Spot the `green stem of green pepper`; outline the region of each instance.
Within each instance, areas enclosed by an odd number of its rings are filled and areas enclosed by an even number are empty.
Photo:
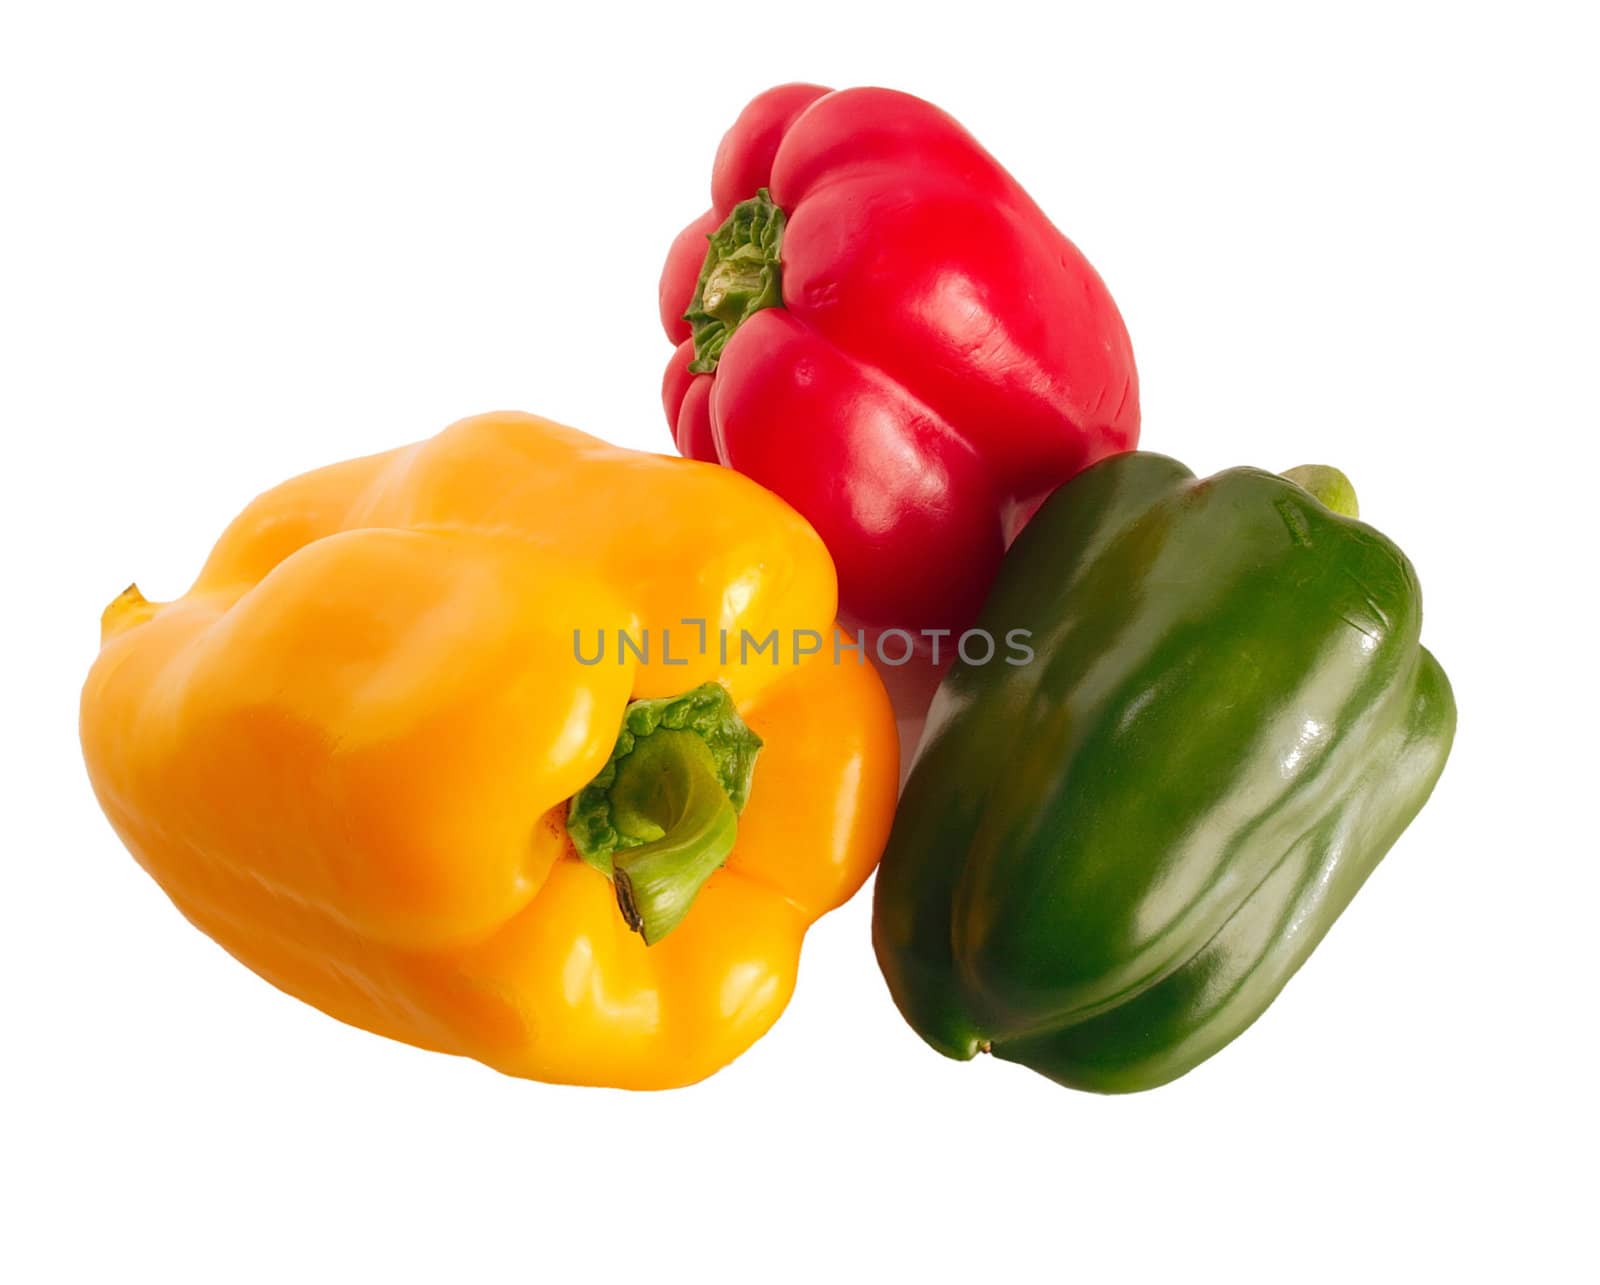
[[[1287,469],[1280,475],[1304,489],[1331,511],[1342,516],[1359,518],[1359,509],[1355,491],[1348,477],[1334,466],[1309,464]]]

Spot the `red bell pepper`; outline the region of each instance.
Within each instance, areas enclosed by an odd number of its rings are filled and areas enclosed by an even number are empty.
[[[954,119],[922,100],[890,90],[789,84],[751,101],[723,139],[712,170],[712,208],[677,236],[659,287],[663,325],[677,346],[662,387],[666,412],[682,454],[731,466],[776,491],[811,521],[833,553],[839,574],[841,619],[872,632],[906,629],[925,656],[931,630],[961,630],[975,618],[1007,544],[1045,495],[1093,461],[1136,446],[1139,421],[1137,380],[1130,342],[1117,308],[1096,272],[1000,165]]]

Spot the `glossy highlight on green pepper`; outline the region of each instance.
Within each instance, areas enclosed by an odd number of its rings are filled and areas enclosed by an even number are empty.
[[[1282,476],[1242,467],[1203,480],[1165,456],[1129,452],[1099,463],[1058,489],[1016,541],[978,623],[993,633],[1029,628],[1037,657],[1030,666],[955,666],[940,688],[877,881],[874,946],[897,1006],[928,1044],[954,1058],[988,1051],[1073,1087],[1110,1093],[1150,1089],[1186,1073],[1244,1031],[1278,995],[1426,800],[1449,754],[1456,718],[1446,674],[1420,642],[1421,594],[1413,565],[1391,541],[1354,517],[1353,493],[1337,470],[1310,467]]]

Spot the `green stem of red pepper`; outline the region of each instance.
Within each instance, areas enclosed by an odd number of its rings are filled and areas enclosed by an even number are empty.
[[[782,305],[780,254],[785,223],[785,213],[771,201],[768,191],[762,187],[754,198],[738,203],[721,226],[708,239],[708,250],[690,305],[683,318],[691,323],[696,357],[688,368],[697,374],[714,372],[724,347],[738,326],[761,309]]]

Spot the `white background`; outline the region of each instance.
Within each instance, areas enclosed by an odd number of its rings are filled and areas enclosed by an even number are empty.
[[[22,1281],[662,1279],[1501,1280],[1595,1279],[1595,548],[1597,299],[1594,47],[1575,6],[1178,8],[774,2],[620,10],[595,5],[398,7],[7,4],[0,34],[0,429],[4,435],[4,815],[1,1277]],[[896,1015],[870,955],[866,895],[813,930],[792,1008],[755,1050],[701,1087],[642,1096],[525,1083],[345,1028],[261,983],[185,924],[123,851],[93,804],[76,747],[76,700],[104,603],[135,576],[152,599],[180,594],[229,516],[266,485],[311,466],[425,436],[460,415],[502,406],[535,410],[630,445],[671,449],[656,394],[667,347],[656,322],[656,275],[670,237],[703,206],[715,142],[750,94],[785,79],[903,87],[950,109],[1017,175],[1105,275],[1133,332],[1144,388],[1144,443],[1199,468],[1336,461],[1355,479],[1365,516],[1409,550],[1428,594],[1425,636],[1456,684],[1461,733],[1436,796],[1279,1003],[1233,1047],[1170,1088],[1119,1100],[1075,1094],[1005,1063],[949,1063],[924,1048]]]

